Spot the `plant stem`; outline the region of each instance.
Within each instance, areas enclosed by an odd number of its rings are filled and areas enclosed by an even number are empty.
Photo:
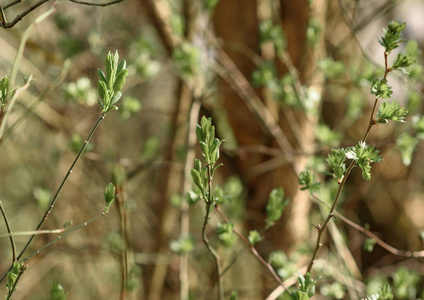
[[[101,217],[105,216],[107,213],[107,211],[103,211],[102,213],[83,223],[82,223],[75,227],[67,231],[62,235],[59,235],[59,236],[48,243],[44,245],[40,248],[33,252],[28,256],[21,260],[21,262],[24,262],[28,260],[35,255],[40,253],[41,251],[65,237],[71,233],[85,226]]]
[[[3,216],[4,221],[6,226],[10,241],[11,245],[12,255],[12,265],[16,260],[16,249],[13,236],[12,233],[6,214],[1,201],[0,202],[0,210]]]
[[[37,226],[35,230],[36,231],[41,228],[41,227],[47,219],[53,208],[62,189],[69,176],[72,172],[75,165],[84,151],[88,144],[91,138],[101,122],[105,117],[105,114],[102,113],[99,118],[97,122],[91,131],[80,150],[67,172],[63,179],[52,200],[49,207],[46,211],[43,217]],[[20,253],[17,258],[19,260],[32,241],[35,236],[35,234],[33,234],[28,241]]]
[[[220,258],[219,255],[213,247],[211,246],[206,233],[206,229],[208,222],[210,213],[210,209],[213,204],[212,197],[212,193],[211,180],[212,182],[211,170],[212,166],[209,164],[207,165],[208,177],[208,192],[207,199],[205,199],[206,205],[206,209],[204,221],[202,229],[202,239],[204,244],[215,260],[217,275],[218,281],[217,279],[218,299],[220,300],[224,300],[225,296],[222,277],[220,276],[221,274]]]
[[[256,257],[270,272],[274,278],[284,289],[285,290],[290,293],[285,286],[281,279],[275,271],[273,267],[259,254],[254,246],[250,244],[249,240],[239,232],[235,229],[233,229],[233,231],[239,238],[250,250]],[[225,223],[229,223],[229,219],[227,217],[221,209],[220,206],[215,206],[216,210],[221,217],[224,221]],[[228,269],[229,268],[225,268],[221,274],[221,277]]]
[[[121,232],[124,242],[124,249],[122,250],[121,263],[121,277],[122,275],[121,284],[121,290],[120,299],[123,300],[126,298],[126,292],[128,273],[128,267],[127,234],[127,224],[126,215],[125,202],[124,195],[122,187],[117,187],[117,197],[116,202],[120,219],[120,226]]]
[[[311,272],[314,262],[322,245],[321,241],[322,235],[327,226],[327,225],[330,220],[334,215],[335,209],[341,194],[341,192],[344,186],[351,171],[356,164],[357,163],[353,160],[350,164],[342,180],[339,185],[335,198],[328,214],[322,225],[317,225],[318,234],[314,251],[311,259],[308,265],[306,273]],[[374,116],[379,98],[376,98],[371,112],[369,121],[368,126],[364,135],[362,142],[366,142],[371,129],[376,123],[374,119]],[[384,74],[383,79],[386,79],[388,74],[391,70],[388,66],[388,53],[384,52],[385,70]]]

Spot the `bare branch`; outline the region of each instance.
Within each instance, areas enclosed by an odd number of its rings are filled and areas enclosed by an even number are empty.
[[[74,0],[68,0],[71,2],[78,4],[90,6],[106,7],[107,6],[119,3],[125,1],[123,0],[115,0],[110,2],[104,3],[95,3],[82,1]]]

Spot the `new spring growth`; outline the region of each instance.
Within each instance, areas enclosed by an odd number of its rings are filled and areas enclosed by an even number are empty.
[[[208,199],[208,187],[216,169],[223,164],[216,165],[220,155],[220,151],[219,148],[223,141],[215,137],[215,128],[211,122],[211,118],[207,118],[203,116],[200,124],[196,125],[196,134],[202,151],[202,155],[207,166],[203,167],[200,159],[195,159],[194,167],[191,171],[191,175],[194,183],[198,187],[201,192],[204,199]]]
[[[102,109],[102,114],[106,114],[108,112],[113,109],[118,109],[114,104],[120,99],[122,95],[121,90],[125,83],[128,72],[126,68],[126,60],[119,62],[119,56],[117,50],[113,56],[109,51],[107,56],[105,64],[106,70],[106,75],[99,68],[97,71],[100,79],[98,82],[98,93],[102,101],[98,101],[98,102]]]
[[[19,277],[26,269],[28,267],[22,262],[14,262],[11,270],[7,272],[7,283],[5,284],[7,289],[8,295],[9,297],[16,289],[16,284]]]
[[[9,86],[9,80],[7,76],[5,76],[0,82],[0,112],[4,111],[5,106],[6,106],[8,90]]]
[[[392,21],[388,24],[388,29],[383,29],[384,35],[380,40],[379,38],[379,42],[385,49],[385,53],[389,55],[391,51],[399,47],[399,43],[406,41],[401,39],[402,37],[402,32],[405,28],[406,27],[406,23],[404,22]]]
[[[106,187],[104,193],[104,198],[106,207],[105,208],[104,212],[106,213],[109,211],[110,207],[115,199],[116,198],[115,187],[113,183],[109,183]]]

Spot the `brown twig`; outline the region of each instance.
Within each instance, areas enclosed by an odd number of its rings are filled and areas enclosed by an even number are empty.
[[[3,216],[4,221],[8,232],[11,245],[12,255],[12,265],[16,260],[16,249],[13,236],[12,233],[7,217],[1,201],[0,202],[0,210]]]
[[[74,0],[67,0],[69,1],[78,4],[92,6],[104,7],[115,4],[119,3],[125,1],[123,0],[116,0],[104,3],[95,3],[82,1]]]
[[[369,230],[354,222],[335,210],[334,215],[339,219],[351,227],[357,230],[362,233],[366,234],[369,238],[373,239],[376,243],[384,249],[393,254],[398,256],[420,258],[424,257],[424,250],[420,251],[407,251],[398,249],[390,245],[382,240],[375,234]],[[330,208],[330,206],[319,198],[319,197],[314,194],[312,197],[314,199],[319,203],[324,205]]]
[[[6,28],[10,28],[20,21],[28,14],[43,4],[49,1],[50,0],[41,0],[37,2],[36,3],[25,10],[20,14],[19,14],[10,22],[1,22],[0,25],[2,27],[6,29]]]
[[[270,264],[259,254],[253,245],[251,245],[248,239],[235,229],[233,229],[233,231],[239,238],[249,249],[254,255],[269,271],[274,278],[278,283],[280,285],[286,290],[288,291],[281,279]],[[225,223],[229,223],[229,220],[224,213],[220,208],[220,206],[216,205],[215,209],[220,216],[224,221]]]

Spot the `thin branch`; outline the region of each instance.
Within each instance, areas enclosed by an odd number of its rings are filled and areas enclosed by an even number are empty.
[[[48,243],[44,245],[40,248],[33,252],[28,256],[21,260],[20,261],[20,262],[24,262],[28,260],[37,254],[38,254],[43,250],[48,247],[57,242],[61,239],[65,237],[75,231],[81,228],[86,226],[90,223],[96,220],[101,217],[105,216],[108,212],[107,211],[103,211],[102,213],[83,223],[82,223],[75,227],[67,231],[62,235],[59,235],[59,236]]]
[[[40,222],[37,226],[35,230],[37,231],[44,223],[47,219],[53,208],[62,189],[69,176],[72,172],[75,165],[84,151],[88,144],[91,138],[101,122],[105,117],[106,116],[102,113],[97,122],[88,136],[76,157],[67,172],[63,179],[52,200],[49,207],[46,211],[43,217]],[[18,259],[20,259],[25,251],[28,247],[32,241],[35,236],[36,235],[32,235],[22,250],[18,257]]]
[[[390,245],[379,238],[376,234],[354,222],[335,210],[334,215],[339,219],[348,225],[362,233],[366,234],[369,238],[373,239],[376,243],[384,249],[393,254],[398,256],[420,258],[424,257],[424,250],[420,251],[407,251],[398,249]],[[319,203],[324,205],[330,207],[328,204],[323,201],[317,196],[313,193],[312,198],[314,199]]]
[[[47,230],[29,231],[10,232],[7,234],[1,234],[0,237],[1,238],[16,236],[24,236],[35,235],[48,234],[61,233],[65,231],[67,229],[63,228],[59,228],[61,229]]]
[[[45,3],[49,1],[50,0],[40,0],[33,5],[28,8],[21,13],[22,14],[17,15],[13,21],[7,23],[1,22],[0,25],[2,27],[6,29],[6,28],[10,28],[20,21],[28,14],[34,10],[38,7]],[[57,3],[56,1],[55,4]]]
[[[107,6],[119,3],[125,1],[123,0],[115,0],[110,2],[104,3],[95,3],[82,1],[74,0],[67,0],[69,1],[78,4],[90,6],[106,7]]]
[[[281,279],[275,271],[271,264],[266,261],[257,251],[254,246],[251,245],[248,239],[235,229],[233,229],[233,231],[239,238],[250,250],[254,255],[269,271],[274,278],[278,283],[281,286],[287,291],[289,292],[285,286]],[[220,216],[225,222],[225,223],[229,223],[229,220],[224,213],[220,208],[220,206],[215,206],[216,211],[217,211]]]
[[[334,212],[343,188],[350,173],[353,168],[357,163],[353,160],[350,164],[342,180],[339,185],[335,198],[328,214],[323,224],[315,226],[318,230],[318,234],[314,251],[311,259],[308,265],[307,272],[311,272],[314,262],[322,245],[321,241],[322,235],[327,226],[327,225],[330,220],[334,215]],[[376,98],[370,115],[369,124],[363,137],[362,142],[365,142],[369,134],[371,129],[376,123],[374,119],[374,115],[379,98]],[[384,51],[385,68],[385,72],[383,78],[386,79],[388,74],[391,70],[388,66],[388,54]]]
[[[6,226],[10,241],[11,245],[12,253],[12,265],[16,260],[16,249],[12,233],[5,210],[4,209],[1,200],[0,203],[0,210],[3,216],[4,221]]]
[[[208,164],[207,166],[208,176],[208,199],[205,199],[206,205],[206,209],[203,226],[202,227],[202,240],[206,247],[213,257],[215,261],[216,268],[218,281],[217,285],[218,293],[218,300],[225,300],[224,288],[221,273],[220,257],[216,250],[212,247],[207,237],[206,230],[208,223],[212,204],[213,206],[212,193],[212,187],[211,183],[212,179],[211,170],[212,166]]]
[[[6,10],[6,9],[15,5],[19,3],[21,3],[24,1],[22,0],[16,0],[4,6],[4,10]]]
[[[20,94],[29,87],[32,80],[32,75],[31,75],[23,86],[16,90],[12,97],[8,102],[8,104],[5,111],[3,115],[0,116],[0,143],[2,142],[4,133],[8,118],[17,99]]]

